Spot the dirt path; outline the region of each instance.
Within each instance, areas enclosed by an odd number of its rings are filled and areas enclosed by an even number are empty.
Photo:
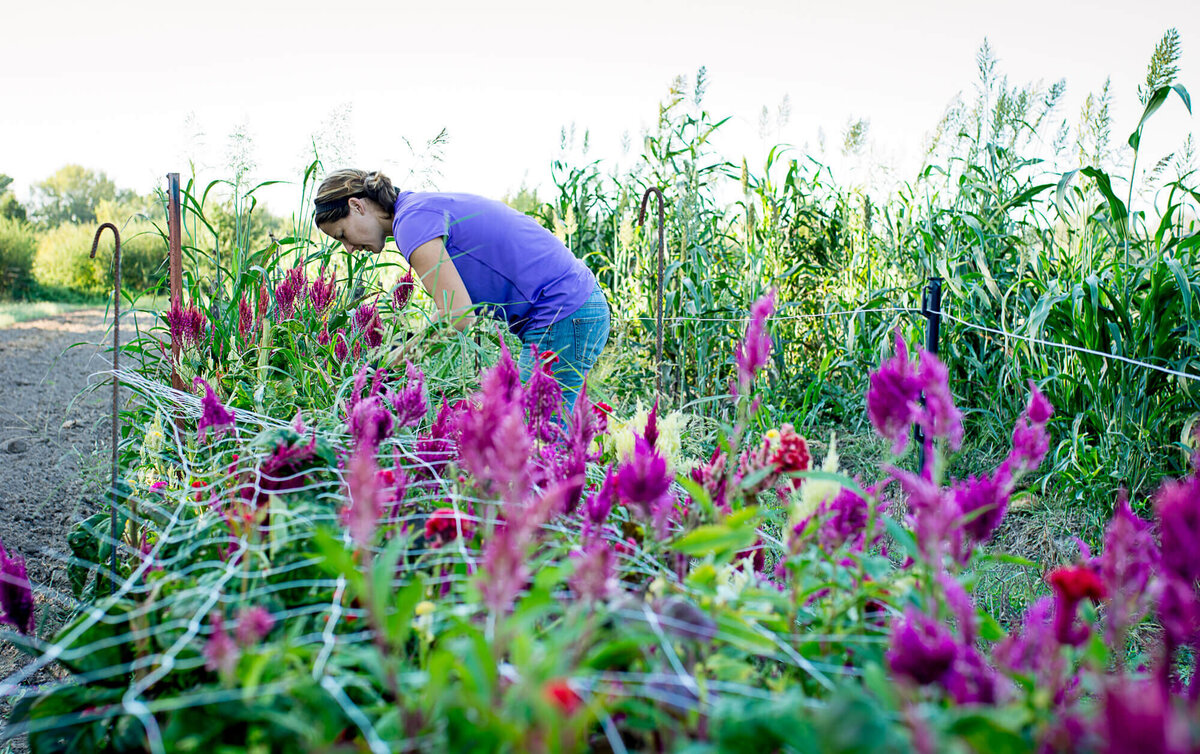
[[[100,340],[106,340],[103,309],[87,309],[0,329],[0,539],[10,554],[24,557],[35,592],[38,635],[48,638],[71,612],[71,592],[67,576],[68,537],[72,524],[101,507],[110,468],[110,392],[106,375],[91,375],[111,367]],[[0,681],[27,663],[28,658],[0,639]],[[42,684],[55,676],[48,667],[29,680]],[[0,699],[0,718],[7,719],[8,704]],[[18,741],[14,751],[24,751],[24,741]]]

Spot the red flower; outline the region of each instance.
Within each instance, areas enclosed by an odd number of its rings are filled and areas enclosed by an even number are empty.
[[[547,683],[543,688],[543,692],[545,699],[568,715],[574,714],[584,703],[582,699],[570,686],[565,679],[556,679]]]
[[[805,438],[797,434],[791,424],[784,423],[779,429],[780,436],[779,445],[769,459],[776,467],[780,473],[807,471],[811,468],[811,458]],[[794,490],[803,483],[803,478],[793,478],[791,482]]]
[[[1097,601],[1103,599],[1105,595],[1103,584],[1098,574],[1091,568],[1085,565],[1063,566],[1051,572],[1046,579],[1055,592],[1054,630],[1056,638],[1060,643],[1075,646],[1082,644],[1089,634],[1089,627],[1082,625],[1077,627],[1073,626],[1078,604],[1087,597]]]
[[[434,548],[452,541],[458,537],[460,529],[464,539],[470,539],[473,533],[474,524],[463,514],[451,508],[441,508],[434,511],[427,520],[425,526],[425,537]]]

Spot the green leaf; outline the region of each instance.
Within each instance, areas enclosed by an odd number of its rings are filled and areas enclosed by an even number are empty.
[[[1110,177],[1104,171],[1094,167],[1087,167],[1080,170],[1082,174],[1095,180],[1097,186],[1107,201],[1113,221],[1118,227],[1122,237],[1127,233],[1127,227],[1128,212],[1124,203],[1115,194],[1112,188]]]

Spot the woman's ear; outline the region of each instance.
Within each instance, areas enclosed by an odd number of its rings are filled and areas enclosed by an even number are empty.
[[[348,198],[348,207],[359,214],[365,214],[365,208],[363,200],[357,197]]]

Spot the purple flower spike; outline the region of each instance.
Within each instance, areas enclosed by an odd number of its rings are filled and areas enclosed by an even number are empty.
[[[670,484],[673,478],[669,471],[665,458],[658,454],[644,438],[635,438],[635,449],[626,462],[621,465],[616,477],[617,492],[621,500],[632,509],[640,512],[642,516],[647,518],[659,512],[662,500],[670,495]]]
[[[350,459],[346,468],[349,505],[342,511],[342,522],[349,530],[352,540],[361,547],[370,544],[374,536],[380,516],[384,514],[378,471],[373,450],[365,444],[360,444]]]
[[[428,411],[428,403],[423,371],[414,366],[411,361],[406,361],[406,368],[407,384],[403,389],[390,395],[390,401],[397,418],[396,423],[398,427],[414,427],[419,425],[425,418]]]
[[[775,307],[775,290],[771,289],[751,306],[751,315],[744,340],[737,346],[735,356],[737,367],[737,388],[740,394],[747,394],[756,375],[766,364],[771,352],[772,342],[766,324]]]
[[[283,281],[277,286],[275,291],[280,320],[290,319],[295,313],[297,303],[304,294],[307,284],[307,280],[303,268],[295,267],[287,271]]]
[[[365,446],[372,452],[392,434],[394,419],[383,405],[379,396],[371,395],[354,403],[347,421],[347,426],[356,447]]]
[[[221,404],[211,386],[200,377],[195,377],[194,382],[195,387],[203,386],[206,395],[201,400],[202,414],[197,427],[198,438],[201,442],[205,442],[209,428],[217,430],[218,438],[225,428],[236,428],[236,421],[234,412]]]
[[[23,558],[16,556],[10,557],[0,541],[0,624],[10,624],[25,635],[33,635],[35,628],[35,614],[32,590]]]
[[[324,266],[317,279],[313,281],[309,289],[309,302],[313,311],[319,315],[323,314],[333,303],[336,298],[336,286],[333,274],[326,278]]]
[[[1006,464],[1002,464],[992,475],[977,478],[972,475],[965,481],[959,481],[954,485],[952,494],[964,517],[973,517],[963,525],[964,532],[975,542],[983,543],[988,541],[1005,516],[1011,490],[1012,481]]]
[[[887,660],[893,673],[909,678],[918,685],[924,685],[940,681],[952,667],[958,653],[958,646],[947,628],[939,622],[910,606],[894,625]]]
[[[929,436],[946,438],[951,448],[956,450],[960,447],[963,436],[962,415],[955,405],[949,389],[948,372],[945,366],[938,358],[922,348],[919,355],[918,375],[921,381],[925,398],[925,408],[921,422]]]
[[[243,647],[252,645],[260,641],[268,635],[275,623],[273,616],[263,606],[254,606],[240,610],[237,617],[237,626],[235,632],[235,636],[238,644]]]
[[[1049,450],[1049,436],[1045,428],[1053,413],[1053,407],[1030,379],[1030,400],[1025,410],[1015,424],[1012,437],[1013,447],[1008,460],[1017,472],[1026,472],[1036,470]]]
[[[249,337],[253,330],[254,324],[254,320],[253,311],[249,303],[244,296],[238,302],[239,321],[238,326],[238,333],[244,338]]]
[[[548,370],[539,368],[534,370],[524,388],[524,407],[528,417],[528,425],[531,435],[536,439],[544,443],[555,442],[561,437],[562,432],[559,423],[554,420],[555,415],[561,413],[563,405],[561,386]]]
[[[1099,559],[1101,579],[1109,599],[1108,635],[1111,643],[1122,631],[1139,621],[1148,608],[1149,587],[1159,559],[1159,551],[1151,532],[1149,523],[1141,520],[1131,509],[1123,489],[1115,513],[1106,530],[1103,552]]]
[[[1155,508],[1161,534],[1162,562],[1164,569],[1187,582],[1194,582],[1200,578],[1200,558],[1196,557],[1200,549],[1200,474],[1194,474],[1186,479],[1165,482],[1155,495]]]
[[[335,336],[334,355],[338,362],[345,362],[349,355],[349,351],[345,332],[344,328],[339,328],[336,332]]]
[[[892,453],[899,454],[908,443],[910,425],[914,424],[921,412],[920,399],[922,382],[909,360],[907,347],[898,328],[894,331],[895,353],[891,358],[886,360],[869,377],[870,384],[867,394],[867,409],[870,420],[878,433],[892,442]]]
[[[213,629],[203,650],[203,655],[205,659],[205,669],[218,672],[223,676],[228,676],[232,674],[237,664],[240,652],[237,646],[224,627],[224,621],[222,615],[218,612],[213,612],[210,616],[210,624]]]
[[[392,290],[392,297],[393,311],[398,312],[405,308],[409,302],[416,286],[416,281],[411,267],[404,277],[399,280],[397,284]]]
[[[603,600],[616,589],[615,566],[615,552],[602,540],[596,539],[587,545],[581,554],[572,553],[575,569],[568,582],[571,588],[579,598],[592,602]]]

